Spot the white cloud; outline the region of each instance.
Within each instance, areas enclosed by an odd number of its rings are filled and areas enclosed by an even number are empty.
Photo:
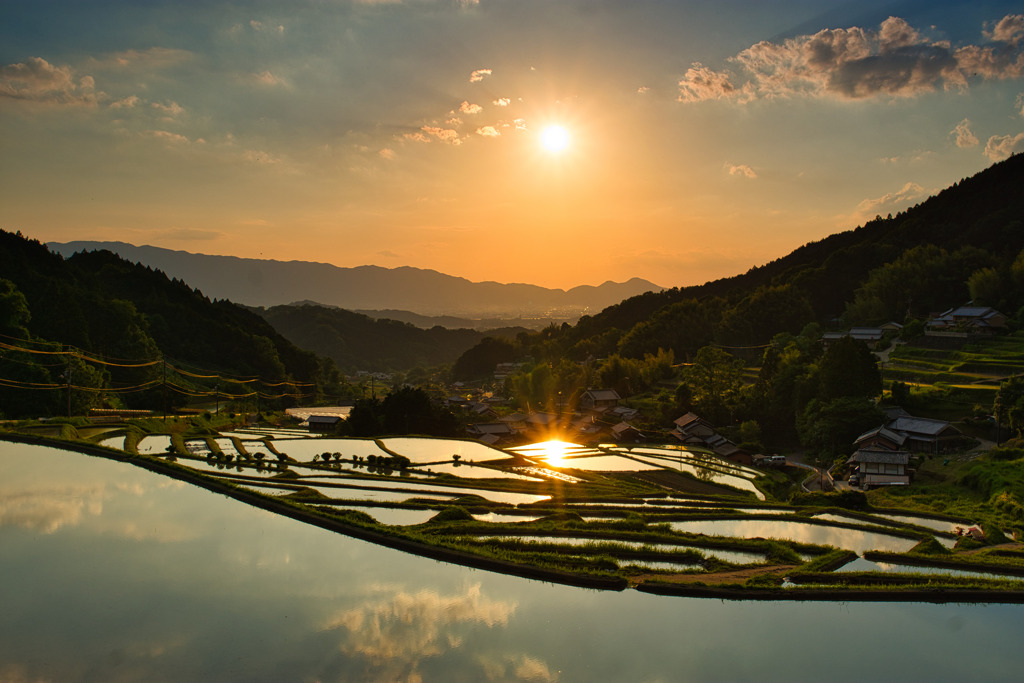
[[[511,102],[511,98],[500,98],[493,100],[492,104],[496,106],[503,107],[507,107]]]
[[[479,135],[486,137],[496,137],[500,136],[500,132],[492,126],[484,126],[477,129],[476,132]]]
[[[729,174],[733,176],[741,176],[750,179],[755,179],[758,177],[755,171],[750,166],[743,164],[738,165],[729,165],[727,166]]]
[[[999,161],[1007,158],[1013,154],[1024,152],[1024,133],[1020,133],[1014,136],[1009,135],[1001,136],[991,136],[987,142],[984,152],[985,156],[994,161]]]
[[[463,101],[459,107],[459,111],[463,113],[473,115],[481,113],[483,111],[483,107],[477,104],[472,104],[467,101]]]
[[[950,134],[956,136],[956,145],[961,148],[967,148],[979,145],[979,140],[975,134],[970,130],[970,121],[966,118],[959,122]]]
[[[476,83],[482,81],[486,77],[492,75],[492,69],[479,69],[473,71],[470,76],[469,81],[471,83]]]
[[[898,191],[889,193],[877,198],[866,199],[858,204],[857,213],[864,218],[884,213],[890,213],[894,210],[899,211],[920,199],[924,198],[927,194],[924,188],[915,182],[908,182]]]

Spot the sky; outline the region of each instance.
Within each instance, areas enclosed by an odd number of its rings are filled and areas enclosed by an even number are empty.
[[[1024,8],[1019,1],[601,0],[296,0],[288,2],[0,0],[0,228],[43,241],[100,240],[254,258],[431,269],[476,281],[523,282],[561,289],[640,277],[666,287],[691,285],[744,272],[803,245],[910,206],[1024,148]]]

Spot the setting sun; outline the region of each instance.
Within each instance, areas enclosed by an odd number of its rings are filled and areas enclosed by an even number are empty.
[[[560,152],[567,148],[570,142],[570,137],[568,131],[560,125],[551,125],[544,129],[541,136],[541,140],[544,147],[551,152]]]

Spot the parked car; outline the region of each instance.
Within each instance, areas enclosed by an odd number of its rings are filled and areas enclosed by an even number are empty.
[[[857,474],[853,474],[849,476],[848,482],[850,486],[856,487],[860,485],[860,479]]]

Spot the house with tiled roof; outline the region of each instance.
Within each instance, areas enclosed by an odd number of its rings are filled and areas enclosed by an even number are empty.
[[[910,454],[905,451],[894,451],[886,449],[876,449],[864,448],[855,452],[847,462],[850,467],[851,473],[860,477],[860,485],[866,488],[877,486],[910,485],[910,473],[908,469]]]
[[[974,334],[982,334],[991,335],[1006,328],[1007,316],[990,307],[974,306],[968,305],[950,309],[932,318],[926,325],[926,334],[936,336],[966,336]]]

